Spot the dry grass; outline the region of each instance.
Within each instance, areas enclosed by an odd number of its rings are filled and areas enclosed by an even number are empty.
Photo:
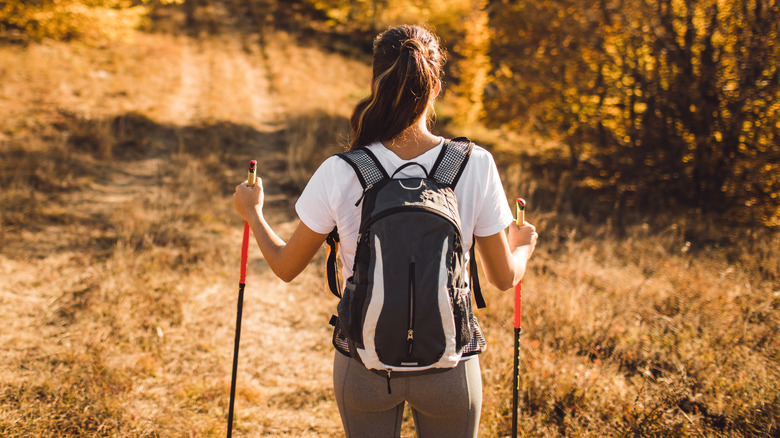
[[[750,257],[729,260],[724,251],[690,248],[674,226],[659,230],[641,226],[619,239],[595,228],[589,236],[545,234],[532,272],[524,283],[525,335],[522,347],[523,429],[532,436],[769,436],[777,433],[780,404],[778,357],[780,345],[772,335],[780,323],[777,310],[780,299],[777,283],[749,268]],[[495,379],[494,390],[501,400],[508,400],[507,379]],[[511,338],[501,337],[492,343],[503,352],[511,351]],[[498,415],[495,435],[506,434],[504,416]],[[511,320],[508,313],[502,317],[488,319],[491,324]],[[494,298],[496,304],[510,306],[508,298]],[[503,354],[501,362],[508,364],[512,354]],[[768,244],[780,247],[776,235]],[[496,331],[510,332],[508,323]],[[778,254],[776,248],[771,260],[776,264]],[[502,413],[496,407],[487,412]]]
[[[296,43],[289,34],[269,34],[262,49],[248,36],[221,34],[202,39],[139,34],[134,41],[101,48],[48,42],[22,47],[0,47],[0,124],[0,307],[0,436],[222,436],[225,428],[234,324],[240,226],[230,204],[231,188],[243,178],[246,160],[257,157],[268,192],[268,213],[284,237],[295,227],[292,203],[313,167],[343,144],[348,113],[369,79],[366,65]],[[780,236],[746,231],[740,245],[705,239],[706,226],[679,218],[647,220],[625,229],[609,224],[585,224],[566,194],[572,178],[553,174],[532,174],[524,164],[504,162],[507,193],[524,193],[529,201],[528,218],[537,224],[543,237],[525,283],[521,425],[524,436],[778,436],[780,412],[780,312]],[[252,252],[245,305],[237,405],[237,436],[340,436],[341,430],[330,381],[332,354],[328,319],[336,304],[323,285],[321,253],[301,277],[287,286],[274,278],[256,251]],[[512,296],[487,288],[488,308],[480,314],[490,348],[481,358],[485,390],[481,437],[508,435],[512,345]]]

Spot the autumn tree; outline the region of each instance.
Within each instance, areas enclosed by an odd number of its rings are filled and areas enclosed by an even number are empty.
[[[125,37],[140,25],[148,12],[149,6],[172,3],[181,3],[185,0],[34,0],[7,0],[0,3],[0,39],[15,41],[39,40],[45,38],[64,40],[80,39],[95,42],[110,40]]]
[[[670,198],[708,210],[737,206],[744,218],[780,226],[780,74],[777,67],[780,57],[780,3],[774,0],[601,0],[592,3],[569,0],[551,0],[536,2],[492,2],[491,25],[495,31],[491,53],[495,80],[486,99],[487,120],[516,127],[530,126],[567,144],[574,164],[585,155],[600,167],[598,184],[615,186],[628,203],[656,196]]]
[[[487,0],[475,1],[473,8],[468,12],[463,21],[462,32],[453,48],[452,54],[455,59],[453,74],[456,80],[451,88],[455,95],[453,100],[457,109],[455,116],[458,124],[467,126],[478,123],[484,116],[484,106],[483,102],[484,90],[487,84],[491,66],[489,55],[490,41],[489,18],[486,9]]]

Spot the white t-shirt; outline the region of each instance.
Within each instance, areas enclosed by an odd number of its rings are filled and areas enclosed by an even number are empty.
[[[314,232],[324,234],[331,232],[334,227],[338,227],[340,242],[340,256],[342,264],[342,274],[344,279],[351,277],[360,221],[362,188],[353,168],[344,159],[334,156],[323,162],[310,179],[296,204],[296,211],[301,221]],[[463,236],[464,251],[467,257],[474,235],[482,237],[489,236],[503,230],[514,220],[492,155],[480,146],[474,146],[466,166],[455,188]],[[411,160],[403,160],[379,142],[369,145],[368,149],[376,156],[388,175],[392,175],[396,169],[408,162],[416,162],[430,171],[443,146],[443,138],[439,145]],[[422,170],[417,166],[408,166],[395,177],[424,177]]]

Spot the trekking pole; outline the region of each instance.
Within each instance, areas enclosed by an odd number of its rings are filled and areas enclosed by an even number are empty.
[[[227,431],[227,437],[231,438],[232,433],[235,393],[237,374],[238,358],[240,339],[243,300],[247,267],[249,239],[250,235],[250,228],[248,222],[244,221],[244,227],[241,254],[240,277],[238,295],[237,313],[234,348],[230,397],[229,406],[229,415]],[[256,160],[251,160],[249,164],[248,183],[250,187],[254,186],[256,182]]]
[[[515,287],[515,293],[514,297],[515,301],[514,326],[514,357],[513,380],[512,411],[512,437],[517,438],[518,408],[519,378],[520,367],[519,365],[520,343],[520,337],[522,330],[521,324],[522,310],[522,280]],[[522,226],[524,222],[524,210],[527,203],[521,198],[516,198],[516,222],[518,226]]]

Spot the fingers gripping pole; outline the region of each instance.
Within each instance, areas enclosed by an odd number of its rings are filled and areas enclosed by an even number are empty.
[[[513,372],[513,387],[512,410],[512,437],[516,438],[518,431],[518,406],[519,386],[520,382],[519,375],[520,371],[519,366],[520,340],[522,317],[522,281],[519,281],[515,287],[514,340],[514,344],[513,359],[514,363]],[[524,213],[526,202],[521,198],[516,198],[516,224],[521,227],[524,223]]]
[[[240,276],[237,307],[237,312],[235,336],[232,375],[228,417],[227,437],[230,438],[232,434],[235,394],[237,375],[238,356],[239,350],[243,300],[248,258],[248,251],[250,232],[249,224],[245,221],[244,226],[241,253]],[[256,185],[256,168],[257,162],[252,159],[249,164],[249,168],[247,181],[250,187]]]

